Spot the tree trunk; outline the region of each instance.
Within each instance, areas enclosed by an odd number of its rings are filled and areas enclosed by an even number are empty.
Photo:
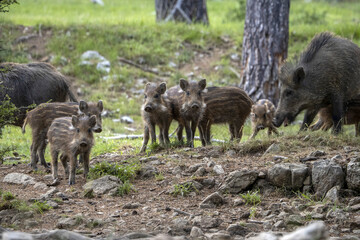
[[[206,4],[206,0],[155,0],[156,15],[156,19],[158,22],[162,21],[166,22],[172,20],[177,21],[181,21],[186,22],[190,24],[194,22],[199,22],[208,25],[209,23],[207,12]]]
[[[242,69],[242,77],[240,85],[249,95],[255,101],[264,98],[271,100],[276,106],[279,98],[279,88],[278,69],[280,64],[287,58],[287,54],[289,29],[289,16],[290,0],[247,0],[245,25],[244,30],[241,71]]]

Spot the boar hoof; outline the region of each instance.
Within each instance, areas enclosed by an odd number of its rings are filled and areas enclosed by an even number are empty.
[[[51,183],[46,186],[56,186],[60,184],[60,180],[57,178],[55,179],[53,179],[55,180]]]

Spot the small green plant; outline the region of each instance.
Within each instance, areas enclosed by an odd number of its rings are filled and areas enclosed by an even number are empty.
[[[313,195],[307,192],[304,193],[299,191],[297,192],[296,193],[297,197],[301,200],[306,202],[306,205],[310,206],[311,205],[315,205],[316,202]]]
[[[164,175],[160,172],[159,174],[155,174],[155,180],[158,181],[163,181],[164,179]]]
[[[259,192],[259,190],[255,190],[257,191],[249,191],[245,194],[240,194],[240,198],[241,196],[245,201],[246,204],[252,205],[254,206],[259,204],[260,202],[261,204],[261,196]]]
[[[97,227],[100,227],[104,224],[99,220],[94,219],[94,220],[91,221],[86,224],[87,227],[91,229],[93,229]]]
[[[128,181],[126,181],[121,185],[119,186],[117,190],[115,195],[119,196],[123,196],[129,194],[132,189],[133,189],[133,185]]]
[[[31,207],[34,211],[39,213],[42,214],[43,214],[44,211],[47,211],[51,209],[52,207],[47,204],[46,201],[44,202],[35,201],[31,206]]]
[[[8,192],[3,193],[2,196],[3,200],[8,201],[15,199],[15,197],[12,193],[8,191]]]
[[[75,225],[79,225],[85,222],[84,221],[84,220],[82,216],[76,216],[75,219]]]
[[[250,213],[249,218],[255,218],[257,214],[257,208],[254,206],[250,208]]]
[[[62,204],[63,202],[64,201],[60,198],[55,198],[52,200],[59,204]]]
[[[132,179],[136,176],[136,174],[140,169],[140,164],[136,163],[128,164],[112,164],[105,162],[101,162],[96,164],[90,170],[88,176],[89,179],[96,179],[106,175],[112,175],[117,177],[123,182],[125,182]]]
[[[192,182],[187,182],[183,184],[175,184],[174,186],[174,190],[170,193],[174,196],[178,196],[179,195],[183,196],[183,197],[187,195],[191,192],[196,191],[198,191]]]

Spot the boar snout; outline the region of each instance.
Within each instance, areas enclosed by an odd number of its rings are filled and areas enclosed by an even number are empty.
[[[102,127],[100,126],[95,126],[93,129],[93,130],[95,133],[99,133],[102,132]]]
[[[80,147],[85,148],[88,146],[87,142],[86,141],[82,141],[80,144]]]
[[[146,105],[144,109],[146,112],[151,112],[153,109],[154,108],[150,105]]]
[[[264,125],[261,124],[257,126],[258,131],[259,130],[261,130],[265,129]]]
[[[283,122],[285,117],[281,115],[276,115],[274,119],[273,117],[273,121],[272,121],[274,126],[276,127],[280,127]]]
[[[193,103],[191,106],[192,109],[195,110],[196,110],[200,108],[200,104],[198,103]]]

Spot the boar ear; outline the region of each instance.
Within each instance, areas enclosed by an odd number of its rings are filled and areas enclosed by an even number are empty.
[[[305,73],[303,67],[300,67],[298,68],[294,71],[293,82],[297,85],[301,83],[301,82],[305,77]]]
[[[102,100],[99,100],[97,106],[101,113],[103,110],[103,104]]]
[[[145,88],[145,92],[151,84],[149,81],[147,84],[146,82]]]
[[[88,105],[85,101],[81,100],[79,104],[79,109],[81,112],[85,112],[88,108]]]
[[[79,121],[78,117],[74,115],[72,115],[72,125],[75,127],[78,125]]]
[[[164,94],[166,90],[166,84],[167,83],[163,82],[159,85],[158,90],[160,94]]]
[[[93,115],[89,118],[89,125],[92,129],[96,124],[96,117],[97,116]]]
[[[203,79],[199,81],[198,84],[202,91],[203,90],[204,90],[206,86],[206,79]]]
[[[179,82],[180,88],[184,91],[187,89],[189,84],[187,80],[183,79],[180,79]]]

